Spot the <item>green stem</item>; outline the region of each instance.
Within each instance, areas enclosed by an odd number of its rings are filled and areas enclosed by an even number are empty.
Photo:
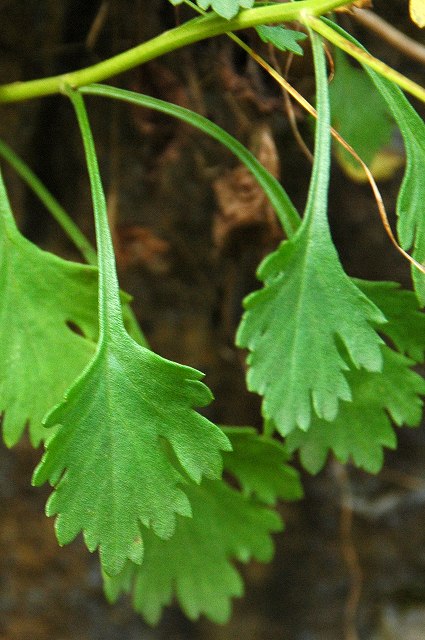
[[[167,31],[140,45],[97,64],[80,70],[57,76],[23,82],[16,82],[0,86],[0,103],[20,101],[67,91],[66,86],[75,88],[105,80],[172,51],[196,42],[232,31],[236,31],[263,24],[293,21],[306,18],[311,15],[322,15],[350,2],[346,0],[303,0],[298,2],[282,3],[241,11],[235,18],[228,20],[212,14],[194,19],[182,25]]]
[[[0,140],[0,154],[16,171],[33,191],[79,250],[89,264],[97,265],[97,252],[78,227],[69,216],[56,199],[47,189],[29,167],[4,141]]]
[[[377,72],[382,76],[393,82],[401,88],[425,103],[425,89],[416,83],[390,67],[380,60],[353,44],[340,34],[335,31],[332,27],[326,24],[321,20],[311,15],[307,15],[303,18],[303,22],[336,46],[344,51],[362,64],[366,65]]]
[[[140,106],[156,110],[184,121],[199,129],[228,148],[240,159],[256,178],[269,199],[279,219],[287,236],[291,237],[300,226],[300,218],[298,213],[282,186],[240,142],[217,125],[206,118],[185,108],[152,97],[105,85],[94,84],[80,89],[85,94],[101,96],[118,100],[122,100]]]
[[[322,40],[317,34],[308,29],[311,40],[315,72],[317,117],[315,135],[314,158],[311,181],[305,211],[304,218],[306,225],[309,219],[315,218],[315,228],[317,232],[319,225],[322,229],[326,226],[326,233],[330,233],[328,225],[327,212],[327,207],[331,160],[331,135],[330,110],[325,53]]]
[[[99,277],[99,344],[103,341],[106,335],[110,337],[117,334],[117,329],[120,325],[124,328],[113,244],[108,222],[106,201],[101,181],[94,142],[83,98],[81,94],[69,88],[67,92],[75,109],[83,141],[90,182],[95,220],[98,255]]]

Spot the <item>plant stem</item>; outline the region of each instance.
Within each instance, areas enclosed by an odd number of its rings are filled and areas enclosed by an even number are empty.
[[[328,226],[327,209],[331,161],[331,132],[329,95],[325,53],[322,40],[317,34],[308,29],[312,47],[315,74],[316,92],[316,108],[317,116],[315,132],[314,157],[312,173],[304,217],[305,223],[314,222],[317,230],[319,224],[321,229],[325,229],[330,234]]]
[[[381,38],[397,49],[402,53],[420,63],[425,65],[425,46],[402,32],[387,22],[382,18],[373,12],[365,9],[361,9],[353,8],[353,17],[358,23],[377,34]]]
[[[390,67],[380,60],[350,42],[344,37],[338,33],[330,26],[321,20],[311,15],[306,14],[303,18],[303,22],[336,46],[341,49],[361,63],[370,67],[381,75],[394,83],[404,90],[417,98],[425,103],[425,89],[416,83]]]
[[[15,102],[67,91],[66,86],[74,88],[105,80],[155,58],[201,40],[227,33],[263,24],[293,21],[329,12],[343,5],[351,4],[353,0],[303,0],[298,2],[280,3],[241,11],[235,18],[228,20],[212,14],[194,19],[173,29],[166,31],[154,38],[131,49],[92,66],[66,74],[23,82],[16,82],[0,86],[0,103]]]
[[[280,184],[241,143],[214,123],[204,117],[185,108],[152,97],[105,85],[94,84],[80,89],[80,93],[102,96],[118,100],[123,100],[127,102],[162,112],[186,122],[202,131],[224,145],[234,153],[255,177],[268,197],[278,217],[287,236],[291,237],[299,227],[301,221],[298,213],[288,196]]]
[[[99,281],[99,344],[101,345],[106,337],[111,338],[117,334],[117,327],[124,328],[113,244],[108,222],[106,201],[101,181],[94,142],[83,98],[81,94],[69,88],[67,92],[75,110],[83,141],[91,188],[96,230],[96,236],[98,251]]]

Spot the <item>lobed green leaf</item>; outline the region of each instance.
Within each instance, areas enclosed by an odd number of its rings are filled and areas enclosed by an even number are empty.
[[[196,4],[203,10],[211,9],[220,16],[229,19],[233,18],[238,13],[241,8],[249,8],[253,7],[255,0],[196,0]],[[182,4],[183,0],[170,0],[173,5],[177,5]]]
[[[425,340],[425,315],[420,309],[417,297],[413,292],[401,288],[400,284],[393,282],[377,282],[353,279],[357,286],[382,312],[386,318],[387,322],[379,328],[380,332],[390,339],[398,351],[419,363],[424,362]]]
[[[280,50],[283,51],[290,51],[297,55],[303,55],[304,51],[298,42],[307,38],[306,34],[287,28],[282,25],[271,26],[267,25],[261,25],[255,29],[264,43],[270,43]]]
[[[219,449],[229,449],[226,437],[211,423],[191,408],[209,403],[212,395],[200,381],[201,374],[195,370],[171,362],[138,345],[129,337],[122,336],[119,343],[101,348],[85,373],[69,391],[64,402],[53,410],[46,419],[46,426],[62,425],[47,444],[45,454],[34,474],[34,484],[41,484],[48,480],[56,487],[47,504],[47,515],[57,515],[56,531],[60,544],[67,544],[82,530],[89,550],[94,551],[99,545],[103,568],[107,573],[114,574],[121,570],[127,557],[140,564],[143,557],[143,544],[139,524],[152,528],[156,535],[167,538],[173,534],[176,513],[190,517],[191,509],[184,490],[185,478],[171,461],[162,440],[170,443],[179,462],[192,481],[199,482],[202,475],[212,478],[220,477],[222,465]]]
[[[257,497],[263,504],[274,505],[278,499],[287,500],[295,500],[301,498],[303,494],[297,471],[286,463],[288,459],[285,449],[280,443],[266,436],[259,436],[255,430],[244,427],[222,428],[232,443],[232,451],[224,454],[224,466],[227,472],[231,473],[237,480],[245,495]]]
[[[390,418],[398,425],[416,426],[421,419],[423,403],[420,396],[425,394],[425,380],[411,369],[412,361],[384,346],[383,348],[384,364],[382,372],[369,372],[362,370],[352,370],[346,375],[352,390],[352,401],[342,402],[340,410],[334,421],[328,422],[314,416],[308,433],[297,429],[287,436],[286,443],[289,453],[299,450],[301,463],[310,473],[317,473],[324,465],[328,454],[331,450],[340,462],[345,463],[351,460],[355,465],[371,473],[378,473],[383,463],[383,448],[387,447],[392,449],[396,448],[396,437]]]
[[[263,414],[266,419],[272,419],[283,436],[298,428],[308,430],[311,420],[311,405],[318,417],[330,421],[334,420],[337,413],[339,400],[350,401],[351,395],[350,386],[344,373],[352,366],[378,372],[382,365],[381,340],[373,326],[385,322],[383,314],[356,286],[343,270],[332,240],[327,219],[327,193],[330,165],[330,129],[326,71],[321,44],[317,45],[314,35],[313,41],[316,59],[318,124],[316,130],[315,158],[307,205],[302,225],[291,239],[283,242],[274,253],[268,256],[259,267],[258,276],[264,283],[264,288],[249,295],[245,301],[245,312],[238,330],[236,339],[238,346],[249,348],[247,381],[249,389],[263,395]],[[348,363],[341,354],[340,344],[346,349],[349,357]]]
[[[233,446],[233,452],[224,455],[224,469],[239,478],[242,493],[221,481],[204,480],[200,486],[189,485],[186,489],[192,506],[193,516],[190,520],[179,516],[174,537],[164,542],[147,530],[145,538],[146,551],[143,564],[139,567],[129,562],[121,574],[112,578],[105,575],[105,591],[110,601],[115,601],[121,592],[132,592],[134,607],[151,624],[158,622],[163,607],[170,604],[174,595],[187,616],[195,621],[202,613],[214,622],[225,623],[231,614],[231,597],[243,595],[243,582],[232,561],[248,562],[251,557],[264,562],[270,560],[274,549],[270,534],[283,528],[279,516],[262,505],[254,496],[263,496],[268,504],[284,493],[291,500],[302,495],[297,473],[286,465],[287,456],[281,445],[258,435],[250,428],[225,429]],[[265,468],[265,460],[269,456],[269,465]]]
[[[107,217],[106,205],[90,128],[82,97],[74,92],[70,92],[82,132],[93,196],[99,257],[99,341],[95,355],[83,373],[67,392],[62,403],[56,406],[46,418],[46,426],[61,426],[46,444],[46,450],[33,476],[34,485],[49,481],[56,487],[47,502],[47,515],[57,515],[56,530],[59,543],[66,544],[82,531],[89,550],[99,549],[103,568],[106,573],[113,575],[121,572],[127,559],[140,564],[143,558],[142,525],[163,538],[169,538],[174,532],[176,514],[191,516],[191,510],[188,498],[182,487],[187,477],[199,484],[201,477],[220,478],[222,467],[221,450],[229,450],[230,443],[222,431],[193,409],[210,403],[212,393],[200,380],[203,376],[199,371],[165,360],[134,341],[127,333],[123,322],[112,242]]]
[[[97,269],[66,261],[40,249],[23,237],[16,227],[2,180],[0,175],[0,343],[1,347],[0,370],[0,414],[3,413],[3,437],[7,446],[13,446],[19,441],[27,424],[32,445],[37,446],[47,433],[42,426],[42,419],[46,412],[60,400],[68,386],[83,370],[94,353],[98,330],[97,311]]]

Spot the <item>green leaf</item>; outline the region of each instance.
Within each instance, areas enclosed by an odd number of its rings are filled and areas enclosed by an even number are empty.
[[[307,35],[301,32],[295,31],[291,29],[288,29],[281,25],[272,26],[263,25],[255,28],[262,41],[266,43],[269,42],[281,51],[290,51],[297,55],[303,55],[304,51],[298,42],[307,38]]]
[[[97,269],[63,260],[38,248],[20,234],[15,224],[1,176],[0,177],[0,341],[1,347],[0,370],[0,414],[3,413],[3,437],[7,446],[12,446],[19,441],[28,422],[31,443],[36,447],[47,434],[42,425],[42,418],[49,409],[59,401],[66,389],[85,367],[93,354],[97,335]],[[87,338],[77,334],[72,327],[81,331]]]
[[[284,494],[291,500],[301,495],[298,475],[285,464],[287,457],[281,445],[256,435],[253,429],[225,429],[235,450],[224,457],[225,469],[238,477],[243,493],[220,481],[205,481],[198,487],[192,484],[186,488],[193,510],[193,519],[178,518],[175,535],[169,540],[163,541],[147,531],[145,558],[141,567],[128,563],[120,575],[112,578],[105,576],[105,590],[110,600],[114,602],[122,591],[132,592],[135,609],[151,624],[158,622],[163,607],[170,604],[174,595],[187,616],[195,621],[202,613],[214,622],[225,623],[231,614],[231,597],[243,595],[243,582],[232,561],[248,562],[251,557],[264,562],[270,560],[274,549],[269,533],[281,530],[282,524],[278,515],[263,506],[252,495],[265,497],[266,502],[274,502],[277,496]],[[269,453],[268,467],[264,464]],[[259,466],[255,467],[255,460],[259,461]]]
[[[193,510],[193,518],[179,518],[174,535],[169,541],[162,540],[148,530],[143,533],[145,541],[145,557],[141,566],[127,564],[123,574],[111,578],[106,576],[105,591],[110,600],[114,601],[120,592],[133,588],[133,606],[151,625],[158,622],[163,607],[171,604],[174,592],[184,612],[190,619],[196,620],[202,613],[215,623],[225,623],[231,615],[230,598],[243,595],[243,584],[240,576],[228,557],[247,562],[252,557],[264,562],[271,560],[273,549],[270,533],[281,529],[280,519],[277,514],[264,507],[251,503],[240,494],[221,482],[205,480],[200,487],[190,486],[187,491]]]
[[[360,289],[382,312],[388,321],[380,327],[380,332],[391,339],[397,350],[419,363],[423,362],[425,346],[425,314],[420,311],[418,300],[413,292],[402,289],[398,283],[392,282],[374,282],[354,279],[354,281]]]
[[[413,257],[420,263],[425,263],[425,218],[424,213],[425,191],[425,173],[422,169],[425,165],[425,123],[417,113],[402,92],[397,86],[368,67],[364,65],[365,70],[386,102],[402,134],[406,152],[406,168],[397,201],[398,231],[401,245],[405,250],[409,250],[413,247]],[[425,305],[425,276],[416,267],[412,267],[412,273],[415,289],[422,306]],[[352,42],[363,49],[362,45],[342,29],[330,21],[324,19],[326,23]]]
[[[419,423],[422,413],[422,401],[419,395],[425,395],[425,380],[411,369],[412,361],[385,346],[383,347],[384,365],[382,372],[371,372],[351,370],[347,375],[352,391],[352,402],[342,402],[337,418],[331,423],[314,417],[308,433],[297,429],[290,434],[286,440],[288,451],[293,452],[299,449],[302,465],[312,473],[317,473],[324,465],[329,451],[332,451],[340,462],[345,463],[352,459],[355,465],[375,474],[381,469],[383,462],[383,447],[394,449],[396,445],[396,436],[390,421],[390,416],[397,426],[406,425],[415,426]]]
[[[245,302],[246,310],[237,333],[237,345],[250,348],[248,378],[248,388],[264,395],[263,410],[264,417],[273,419],[280,433],[285,435],[297,427],[307,430],[311,420],[311,404],[318,417],[333,421],[337,413],[339,399],[350,401],[351,395],[349,383],[343,373],[350,366],[341,355],[339,343],[345,346],[353,366],[377,372],[382,366],[380,346],[382,341],[372,326],[386,320],[377,307],[361,292],[344,272],[333,244],[327,219],[327,193],[330,164],[329,110],[326,71],[321,46],[313,38],[317,71],[317,103],[318,117],[315,158],[307,205],[302,225],[294,236],[284,243],[259,266],[258,275],[265,284],[264,288],[248,296]]]
[[[258,435],[254,429],[243,427],[233,427],[229,428],[223,428],[232,445],[232,451],[224,454],[224,468],[235,477],[247,496],[255,496],[265,504],[272,505],[279,499],[286,500],[293,500],[301,498],[303,494],[299,479],[299,475],[295,469],[286,463],[287,455],[283,446],[278,442],[268,437]]]
[[[195,482],[199,483],[203,475],[209,478],[220,477],[222,466],[220,450],[229,450],[230,444],[223,432],[192,408],[208,405],[212,397],[208,388],[201,383],[202,373],[166,360],[136,343],[127,333],[123,324],[112,244],[107,218],[106,205],[99,174],[94,147],[86,112],[80,95],[71,93],[83,136],[93,195],[99,258],[99,343],[94,357],[82,375],[68,391],[63,402],[46,417],[46,426],[62,425],[46,444],[46,451],[34,474],[33,482],[38,485],[48,480],[56,487],[46,506],[48,516],[57,514],[56,529],[59,542],[65,545],[82,530],[89,550],[99,549],[104,572],[113,575],[121,571],[127,559],[141,564],[143,556],[142,524],[165,539],[174,533],[176,514],[191,516],[190,503],[183,489],[186,479],[179,467]],[[167,447],[179,462],[174,464]]]
[[[4,141],[0,140],[0,156],[4,158],[15,170],[44,205],[49,212],[59,224],[70,239],[79,250],[84,257],[87,263],[97,266],[97,255],[96,251],[69,215],[55,198],[29,167]],[[123,312],[125,324],[131,336],[140,344],[147,347],[149,346],[142,332],[135,316],[130,306],[130,297],[127,293],[121,292],[121,297],[123,305]],[[96,317],[96,327],[97,325],[97,317],[96,310],[93,306],[93,317]],[[57,400],[64,394],[61,393]]]
[[[196,4],[203,10],[207,10],[211,7],[212,10],[220,16],[229,19],[233,18],[241,8],[249,8],[253,7],[255,0],[196,0]],[[181,4],[184,0],[170,0],[174,6]]]
[[[366,164],[378,169],[375,162],[379,152],[390,143],[395,124],[387,105],[365,72],[351,65],[343,52],[337,49],[335,53],[335,73],[329,89],[332,123],[341,135],[355,150]],[[339,143],[335,148],[337,157],[343,167],[352,175],[365,175],[358,163]]]

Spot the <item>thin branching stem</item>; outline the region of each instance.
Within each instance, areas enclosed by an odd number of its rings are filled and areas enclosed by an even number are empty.
[[[70,86],[75,89],[85,85],[103,81],[165,54],[196,42],[232,31],[236,31],[263,24],[293,21],[303,16],[323,15],[343,5],[352,4],[346,0],[304,0],[294,3],[278,3],[270,6],[258,7],[240,12],[234,19],[227,20],[215,14],[210,14],[191,20],[184,24],[169,30],[135,47],[92,66],[66,74],[23,82],[16,82],[0,86],[0,103],[17,102],[62,92],[66,93],[66,87]]]

